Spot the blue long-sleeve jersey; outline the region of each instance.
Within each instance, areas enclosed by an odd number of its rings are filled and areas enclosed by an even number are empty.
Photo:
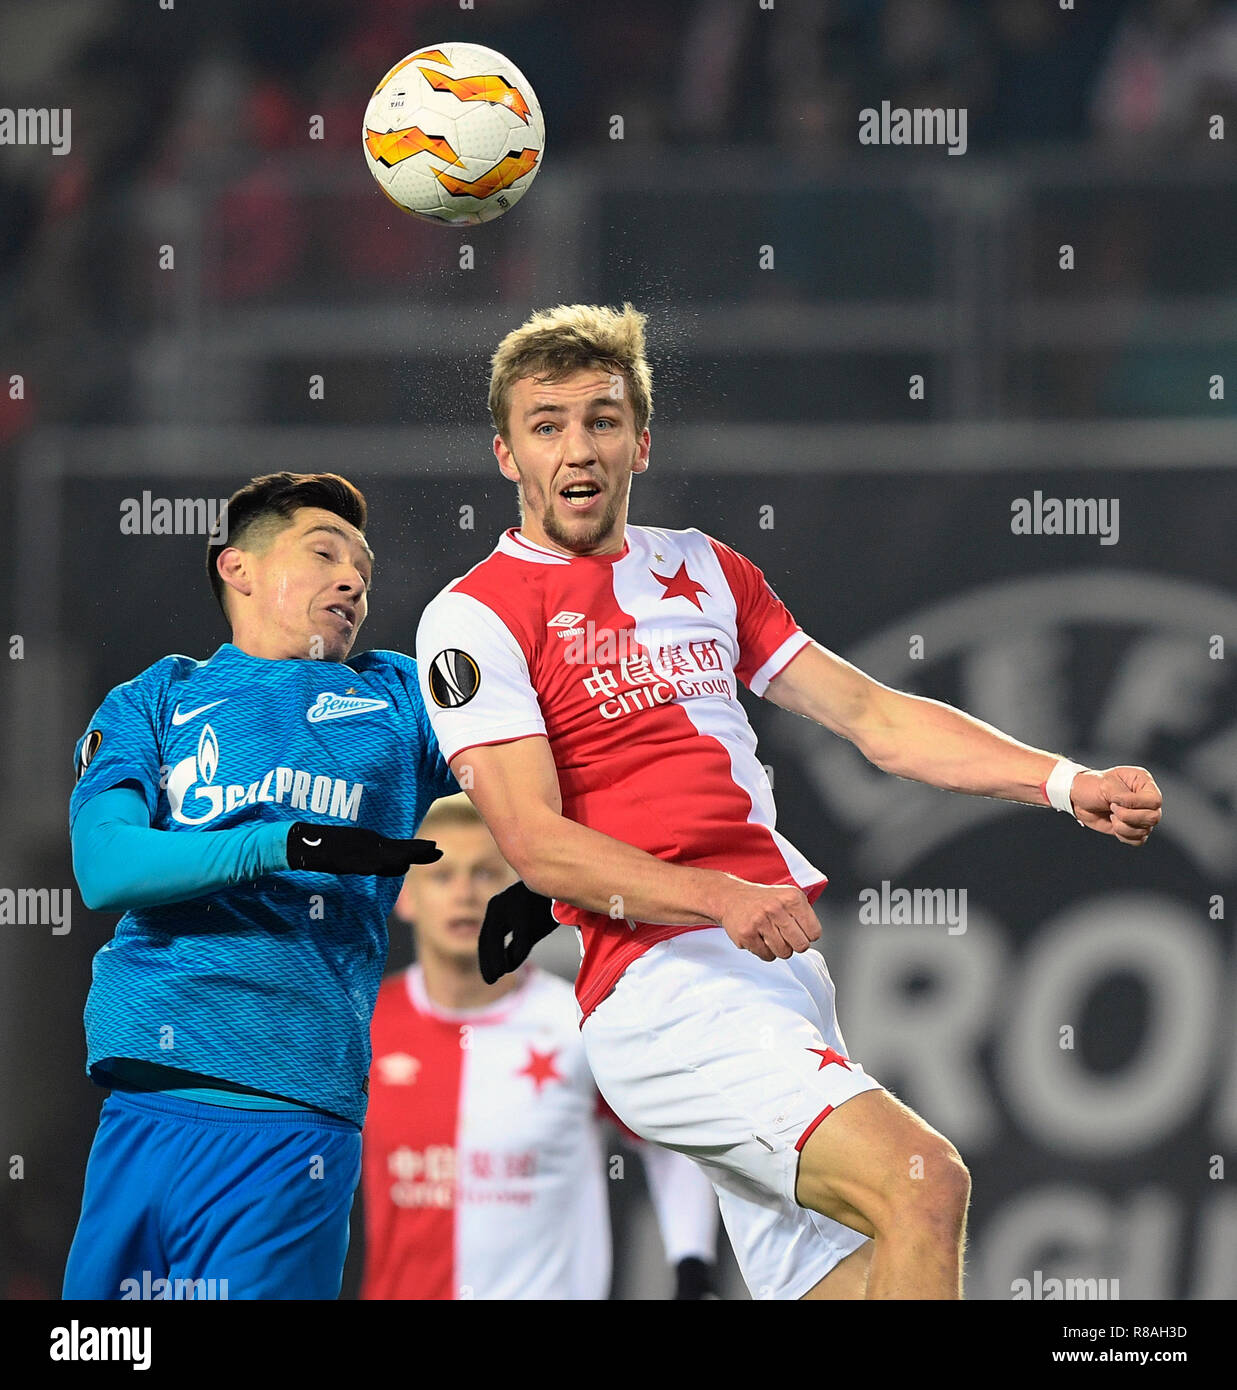
[[[399,877],[314,874],[281,869],[188,900],[127,910],[110,941],[96,954],[85,1014],[88,1073],[106,1085],[109,1059],[129,1058],[197,1073],[292,1099],[363,1124],[370,1057],[369,1026],[387,950],[386,920],[400,889]],[[74,750],[79,777],[70,801],[70,827],[91,797],[128,783],[144,795],[153,829],[193,837],[259,824],[303,821],[363,826],[390,837],[411,838],[432,801],[458,790],[429,726],[412,659],[396,652],[371,651],[342,663],[254,658],[227,642],[206,662],[170,655],[109,693]],[[267,845],[262,862],[287,863]]]

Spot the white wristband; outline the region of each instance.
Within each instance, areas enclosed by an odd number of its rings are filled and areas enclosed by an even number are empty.
[[[1092,770],[1062,757],[1056,763],[1045,784],[1045,790],[1050,804],[1059,811],[1066,812],[1076,816],[1071,799],[1071,790],[1073,781],[1077,774]]]

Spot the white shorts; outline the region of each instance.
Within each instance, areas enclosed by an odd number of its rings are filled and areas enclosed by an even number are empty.
[[[753,1298],[798,1299],[868,1238],[797,1203],[795,1197],[799,1151],[817,1125],[844,1101],[881,1085],[848,1056],[836,1021],[833,984],[822,956],[813,949],[770,964],[734,946],[721,928],[705,928],[657,943],[627,968],[612,991],[585,1021],[582,1033],[589,1064],[602,1095],[625,1124],[647,1140],[691,1156],[712,1179],[739,1268]]]

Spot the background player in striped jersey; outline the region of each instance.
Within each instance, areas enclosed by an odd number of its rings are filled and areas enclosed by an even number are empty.
[[[387,950],[386,920],[409,864],[439,857],[431,842],[409,839],[433,799],[457,790],[426,719],[412,659],[391,651],[348,657],[367,612],[373,557],[364,537],[366,500],[341,476],[282,473],[255,479],[228,502],[228,537],[211,539],[208,577],[233,634],[207,661],[170,655],[107,695],[76,750],[79,778],[69,805],[75,874],[88,907],[124,911],[113,938],[96,954],[85,1014],[89,1075],[110,1088],[89,1158],[81,1216],[66,1267],[65,1298],[199,1295],[233,1298],[337,1298],[348,1239],[348,1215],[358,1178],[369,1061],[369,1023]]]
[[[363,1148],[364,1271],[362,1299],[604,1299],[611,1288],[611,1235],[602,1118],[610,1116],[589,1073],[569,983],[529,963],[490,986],[477,969],[477,940],[488,899],[515,879],[476,810],[463,794],[436,802],[420,827],[444,851],[442,860],[410,871],[395,910],[415,933],[417,963],[383,981],[374,1015],[372,1087]],[[678,1297],[704,1297],[715,1256],[719,1207],[712,1186],[689,1158],[637,1141],[669,1261],[676,1268]]]
[[[969,1176],[955,1148],[847,1057],[834,1012],[832,980],[811,944],[820,933],[811,905],[826,877],[775,829],[774,801],[737,694],[737,682],[849,739],[881,770],[944,788],[1072,811],[1083,825],[1140,845],[1160,818],[1160,792],[1144,768],[1082,769],[940,703],[888,689],[804,634],[750,561],[704,534],[627,525],[631,477],[649,467],[652,394],[640,313],[574,305],[535,315],[497,348],[489,395],[499,470],[518,486],[522,526],[505,532],[490,556],[444,590],[424,611],[417,642],[425,700],[442,747],[510,862],[528,886],[556,898],[556,916],[579,927],[584,955],[576,988],[589,1062],[602,1092],[632,1130],[695,1156],[717,1184],[724,1219],[749,1289],[764,1297],[960,1297]]]

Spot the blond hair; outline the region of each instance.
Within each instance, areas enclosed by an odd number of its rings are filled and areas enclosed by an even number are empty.
[[[488,404],[495,430],[506,439],[512,386],[520,379],[530,377],[554,381],[582,368],[600,368],[624,377],[638,435],[646,428],[652,413],[652,375],[646,359],[644,330],[648,317],[625,302],[621,311],[605,306],[573,304],[535,312],[526,322],[503,338],[491,360],[492,369]]]
[[[465,793],[461,792],[435,801],[421,823],[418,833],[427,837],[429,831],[439,827],[484,824],[480,815]]]

